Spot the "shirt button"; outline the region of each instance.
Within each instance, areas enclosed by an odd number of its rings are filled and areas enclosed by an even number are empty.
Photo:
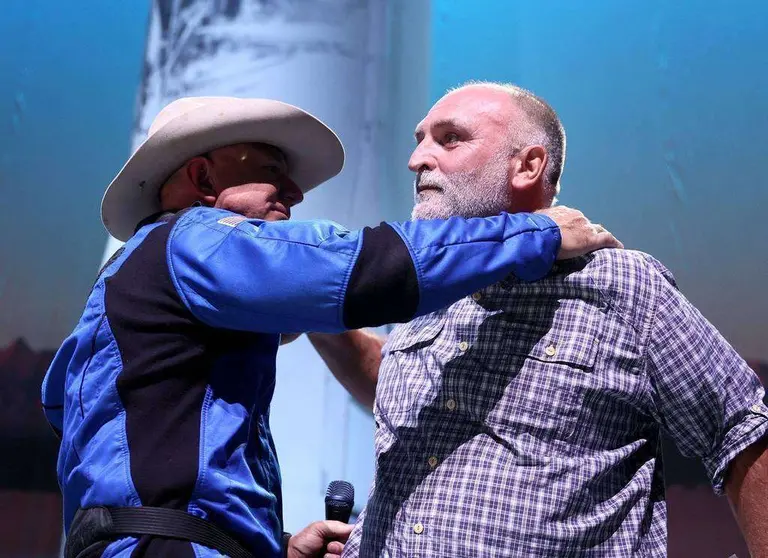
[[[757,404],[756,404],[751,407],[751,410],[756,413],[761,413],[762,411],[762,409],[761,405]]]
[[[450,411],[454,411],[457,407],[457,402],[452,399],[448,399],[446,403],[446,408]]]
[[[467,342],[463,341],[460,343],[459,344],[459,348],[461,351],[465,351],[467,350],[469,346]]]
[[[472,294],[472,299],[477,302],[477,301],[481,300],[482,296],[479,292],[476,292]]]
[[[550,344],[550,345],[546,347],[545,351],[546,355],[550,356],[550,357],[555,355],[556,353],[556,349],[554,345]]]
[[[433,456],[428,459],[428,461],[429,467],[433,469],[437,466],[438,462],[438,459],[435,457]]]
[[[416,523],[413,527],[413,529],[414,533],[419,534],[423,533],[424,529],[424,526],[420,523]]]

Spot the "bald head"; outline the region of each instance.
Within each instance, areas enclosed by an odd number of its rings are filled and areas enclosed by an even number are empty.
[[[494,91],[509,97],[518,110],[510,120],[508,130],[510,142],[517,148],[532,145],[541,145],[547,150],[548,160],[544,175],[549,195],[553,198],[559,193],[561,175],[564,167],[566,152],[566,136],[564,128],[554,109],[545,101],[528,90],[512,84],[480,81],[470,81],[460,86],[449,90],[442,99],[463,91],[481,90]]]
[[[466,217],[495,215],[501,212],[535,211],[551,205],[557,190],[564,152],[564,135],[554,112],[547,105],[531,94],[513,86],[473,83],[448,92],[431,109],[415,130],[416,147],[409,161],[409,168],[416,173],[414,218],[445,218],[456,215]]]

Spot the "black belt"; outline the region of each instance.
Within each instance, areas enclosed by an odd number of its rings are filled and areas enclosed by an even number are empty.
[[[90,546],[102,542],[126,536],[152,535],[162,537],[189,541],[211,548],[230,558],[253,558],[252,554],[230,535],[211,522],[179,510],[151,507],[124,507],[118,508],[97,507],[85,509],[79,509],[75,515],[65,546],[65,558],[75,558]]]

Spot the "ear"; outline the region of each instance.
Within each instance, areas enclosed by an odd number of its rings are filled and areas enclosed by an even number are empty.
[[[526,190],[538,185],[543,187],[545,180],[545,170],[548,159],[547,151],[543,146],[537,145],[525,147],[512,158],[511,163],[512,166],[510,174],[512,188],[517,191]]]
[[[217,194],[214,185],[211,161],[205,157],[200,156],[190,159],[185,166],[185,175],[188,181],[194,188],[199,200],[208,206],[214,206],[217,198]]]

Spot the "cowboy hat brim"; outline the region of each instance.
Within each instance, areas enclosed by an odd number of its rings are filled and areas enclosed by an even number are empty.
[[[240,143],[265,143],[279,148],[286,157],[289,170],[288,175],[305,193],[339,173],[344,165],[344,151],[340,140],[332,130],[317,118],[297,107],[277,101],[264,99],[242,99],[222,97],[202,98],[198,106],[168,121],[139,146],[107,188],[101,206],[102,220],[107,230],[117,239],[125,241],[133,235],[139,222],[149,216],[160,211],[159,190],[166,180],[188,160],[217,148]]]

